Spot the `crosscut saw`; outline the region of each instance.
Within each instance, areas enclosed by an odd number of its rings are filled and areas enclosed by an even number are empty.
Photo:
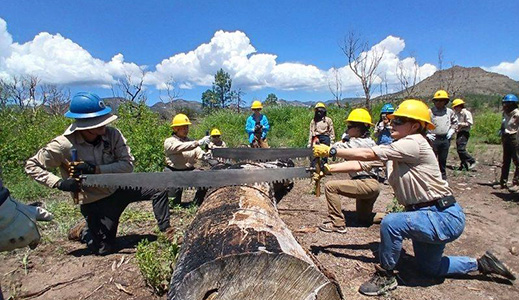
[[[301,158],[306,157],[310,158],[313,156],[311,148],[216,148],[212,150],[212,154],[214,158],[220,158],[237,160],[242,161],[271,161],[279,159]]]
[[[115,173],[84,175],[80,176],[82,186],[97,187],[111,187],[127,189],[133,189],[150,188],[154,189],[183,188],[211,188],[268,182],[276,183],[295,179],[312,178],[312,168],[296,167],[289,168],[246,169],[230,169],[199,171],[177,172],[132,173]]]

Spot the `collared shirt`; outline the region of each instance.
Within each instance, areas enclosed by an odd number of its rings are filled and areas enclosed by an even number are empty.
[[[222,141],[218,144],[217,144],[212,141],[208,144],[208,149],[223,148],[227,148],[226,143],[223,141]]]
[[[434,106],[430,109],[431,121],[437,127],[431,131],[433,134],[440,135],[446,135],[450,128],[456,130],[458,122],[455,112],[451,109],[446,107],[440,110]]]
[[[331,143],[333,143],[335,139],[335,135],[333,123],[332,119],[328,117],[325,117],[316,123],[314,119],[310,122],[310,128],[309,133],[308,144],[310,145],[312,144],[312,140],[315,136],[320,135],[326,135],[330,137]]]
[[[398,202],[404,206],[414,204],[436,200],[443,197],[452,195],[452,191],[445,180],[442,179],[437,160],[433,151],[427,140],[421,134],[413,134],[398,140],[389,145],[380,145],[371,148],[382,161],[392,161],[392,167],[388,168],[388,181],[394,191]],[[370,169],[370,162],[360,162],[363,169]]]
[[[463,131],[470,131],[471,127],[473,124],[473,120],[471,112],[469,111],[465,108],[463,108],[459,113],[455,113],[458,120],[458,125],[457,130],[458,132]]]
[[[339,149],[363,148],[370,148],[376,146],[376,144],[370,136],[366,138],[350,138],[350,140],[346,142],[336,142],[333,146]],[[379,176],[380,169],[378,168],[384,165],[378,161],[375,162],[370,162],[370,167],[362,171],[356,172],[352,172],[348,173],[352,178],[358,176],[362,175],[375,176]]]
[[[519,124],[519,109],[517,108],[512,111],[513,112],[507,113],[503,112],[503,120],[504,132],[507,134],[514,134],[518,132]]]
[[[189,169],[193,169],[195,164],[197,160],[202,158],[205,152],[200,148],[198,142],[187,138],[181,138],[174,134],[172,137],[166,139],[164,143],[164,148],[166,157],[165,160],[167,165],[172,168],[180,170]]]
[[[25,169],[26,173],[38,182],[49,187],[55,187],[60,179],[64,179],[69,177],[68,162],[72,161],[71,154],[72,147],[77,150],[78,159],[91,164],[98,166],[100,173],[129,173],[133,171],[133,165],[134,159],[124,137],[119,130],[111,127],[106,127],[106,133],[101,136],[101,140],[96,145],[86,142],[78,130],[68,135],[61,135],[57,137],[40,150],[26,162]],[[83,187],[83,191],[79,193],[79,197],[80,203],[87,204],[104,198],[115,192],[116,188]],[[59,168],[61,177],[57,176],[50,172],[54,168]]]

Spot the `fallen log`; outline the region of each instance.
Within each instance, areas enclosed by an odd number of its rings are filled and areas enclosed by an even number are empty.
[[[297,242],[278,214],[271,186],[265,184],[250,186],[225,187],[215,190],[207,196],[186,232],[181,250],[172,276],[168,298],[172,300],[214,300],[218,299],[249,300],[259,299],[284,300],[325,300],[343,299],[337,282],[324,275],[317,265]]]

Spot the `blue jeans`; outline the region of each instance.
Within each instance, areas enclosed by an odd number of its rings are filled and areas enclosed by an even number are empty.
[[[437,277],[443,277],[447,275],[458,274],[465,274],[469,272],[477,270],[477,260],[474,258],[459,256],[443,256],[443,252],[446,244],[456,239],[462,234],[465,224],[465,216],[460,206],[457,203],[447,208],[441,210],[435,206],[427,207],[414,211],[399,213],[391,213],[383,218],[380,229],[381,237],[381,244],[379,249],[381,264],[384,269],[389,270],[393,270],[397,264],[402,248],[402,242],[404,238],[408,238],[412,240],[416,260],[418,265],[421,270],[429,275]]]

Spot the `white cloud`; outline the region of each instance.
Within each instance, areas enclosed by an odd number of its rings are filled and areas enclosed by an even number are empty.
[[[502,74],[507,76],[515,80],[519,80],[519,57],[513,62],[502,62],[499,64],[495,66],[487,67],[483,67],[485,70]]]

